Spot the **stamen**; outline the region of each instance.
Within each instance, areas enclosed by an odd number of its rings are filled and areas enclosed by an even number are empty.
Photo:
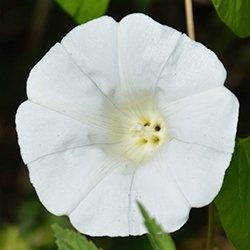
[[[160,138],[157,136],[153,136],[151,139],[152,143],[154,144],[158,144],[160,142]]]
[[[161,130],[161,129],[160,125],[156,125],[155,127],[155,131],[157,131],[157,132]]]
[[[142,145],[143,144],[149,143],[148,142],[148,140],[144,138],[141,140]]]

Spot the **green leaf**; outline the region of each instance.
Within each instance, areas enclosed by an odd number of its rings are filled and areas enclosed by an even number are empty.
[[[156,223],[155,219],[151,218],[146,210],[141,203],[138,203],[139,207],[144,218],[144,223],[148,230],[149,234],[148,236],[152,246],[154,250],[176,250],[176,248],[171,236],[162,230],[161,226]]]
[[[108,7],[109,1],[111,0],[56,0],[59,4],[66,12],[72,16],[77,23],[81,24],[93,19],[101,16],[104,15]]]
[[[72,230],[66,229],[61,228],[59,225],[55,224],[51,226],[55,234],[56,239],[56,243],[58,247],[59,250],[102,250],[98,248],[92,243],[93,242],[87,240],[87,238],[79,233]]]
[[[222,225],[228,237],[232,242],[238,250],[249,250],[250,244],[250,137],[244,139],[238,139],[233,157],[230,166],[227,170],[222,189],[221,190],[215,201],[216,206],[221,220]]]
[[[3,250],[29,250],[31,249],[26,241],[20,233],[20,231],[18,227],[10,226],[0,231],[0,249]]]
[[[213,3],[219,16],[222,20],[234,33],[240,37],[246,37],[250,35],[250,1],[248,0],[212,0]]]

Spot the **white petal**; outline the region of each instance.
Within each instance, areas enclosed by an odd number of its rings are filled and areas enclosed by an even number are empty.
[[[223,153],[209,148],[191,144],[184,143],[173,139],[169,144],[166,156],[166,164],[172,168],[172,172],[178,185],[189,202],[192,207],[200,207],[209,204],[215,197],[218,193],[222,185],[225,171],[229,165],[231,157],[231,154]]]
[[[108,158],[103,152],[102,150],[97,147],[81,147],[83,148],[70,149],[63,152],[46,156],[28,164],[31,182],[32,182],[41,201],[48,210],[56,215],[69,214],[77,207],[82,200],[84,200],[109,172],[113,171],[116,166],[113,159]],[[90,211],[81,211],[84,217]],[[98,207],[99,203],[94,205]]]
[[[145,233],[145,229],[142,220],[138,207],[135,201],[137,200],[141,202],[149,212],[163,227],[168,232],[176,231],[178,229],[187,221],[190,209],[190,205],[179,189],[171,172],[171,167],[167,164],[166,157],[168,145],[166,146],[159,151],[153,160],[145,165],[138,167],[136,170],[131,190],[131,204],[129,220],[130,220],[130,234],[135,235]]]
[[[107,95],[119,85],[119,75],[117,51],[117,23],[110,17],[105,16],[91,21],[83,25],[80,25],[75,28],[64,37],[61,43],[65,49],[71,56],[74,61],[84,73],[88,75],[98,86]]]
[[[89,116],[95,112],[101,112],[101,111],[105,97],[98,88],[81,70],[74,62],[71,57],[60,44],[55,44],[50,50],[35,66],[32,70],[28,79],[27,88],[27,94],[29,99],[33,102],[39,104],[78,120],[85,121],[87,116]]]
[[[226,70],[213,51],[210,50],[200,43],[196,42],[192,40],[184,34],[183,34],[178,42],[175,49],[167,61],[158,82],[158,87],[165,93],[165,101],[168,102],[176,100],[180,98],[188,96],[221,86],[224,84],[226,77]]]
[[[81,232],[88,235],[97,236],[129,236],[129,220],[128,216],[129,204],[129,191],[132,179],[131,170],[127,171],[127,166],[122,162],[118,162],[115,170],[104,178],[88,195],[69,216],[72,224]]]
[[[182,141],[189,143],[192,143],[202,145],[216,149],[223,152],[232,153],[234,148],[239,105],[237,99],[230,91],[223,87],[219,87],[196,95],[181,99],[175,102],[168,104],[163,108],[170,136]]]
[[[150,18],[142,14],[133,14],[125,17],[119,24],[118,37],[118,44],[120,67],[122,81],[132,90],[136,88],[150,89],[159,88],[164,92],[166,102],[176,100],[182,97],[186,96],[219,86],[223,85],[225,80],[226,72],[222,64],[214,53],[199,43],[193,41],[185,35],[167,26],[161,25]]]
[[[16,127],[18,134],[18,141],[20,146],[23,159],[26,164],[36,159],[45,155],[65,150],[71,148],[82,146],[90,143],[88,136],[88,132],[85,125],[77,121],[28,101],[25,101],[18,109],[16,117]]]
[[[141,14],[133,14],[127,16],[120,21],[118,29],[118,52],[120,68],[121,80],[124,88],[133,93],[134,89],[152,89],[156,83],[159,76],[167,60],[175,48],[178,41],[180,39],[181,33],[169,27],[161,25],[145,15]]]

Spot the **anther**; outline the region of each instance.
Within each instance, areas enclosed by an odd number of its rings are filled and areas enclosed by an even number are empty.
[[[160,139],[158,136],[155,136],[151,138],[152,143],[156,144],[159,143]]]
[[[154,129],[156,130],[154,131],[160,131],[161,129],[162,128],[158,125],[156,125]]]
[[[142,144],[144,144],[148,143],[148,140],[144,138],[141,140]]]
[[[152,125],[149,123],[151,122],[146,122],[144,125],[144,127]]]

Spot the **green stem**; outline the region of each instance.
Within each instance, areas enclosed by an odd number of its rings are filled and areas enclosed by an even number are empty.
[[[206,246],[206,250],[213,250],[214,244],[214,205],[215,204],[211,203],[208,208],[208,226],[207,237]]]

